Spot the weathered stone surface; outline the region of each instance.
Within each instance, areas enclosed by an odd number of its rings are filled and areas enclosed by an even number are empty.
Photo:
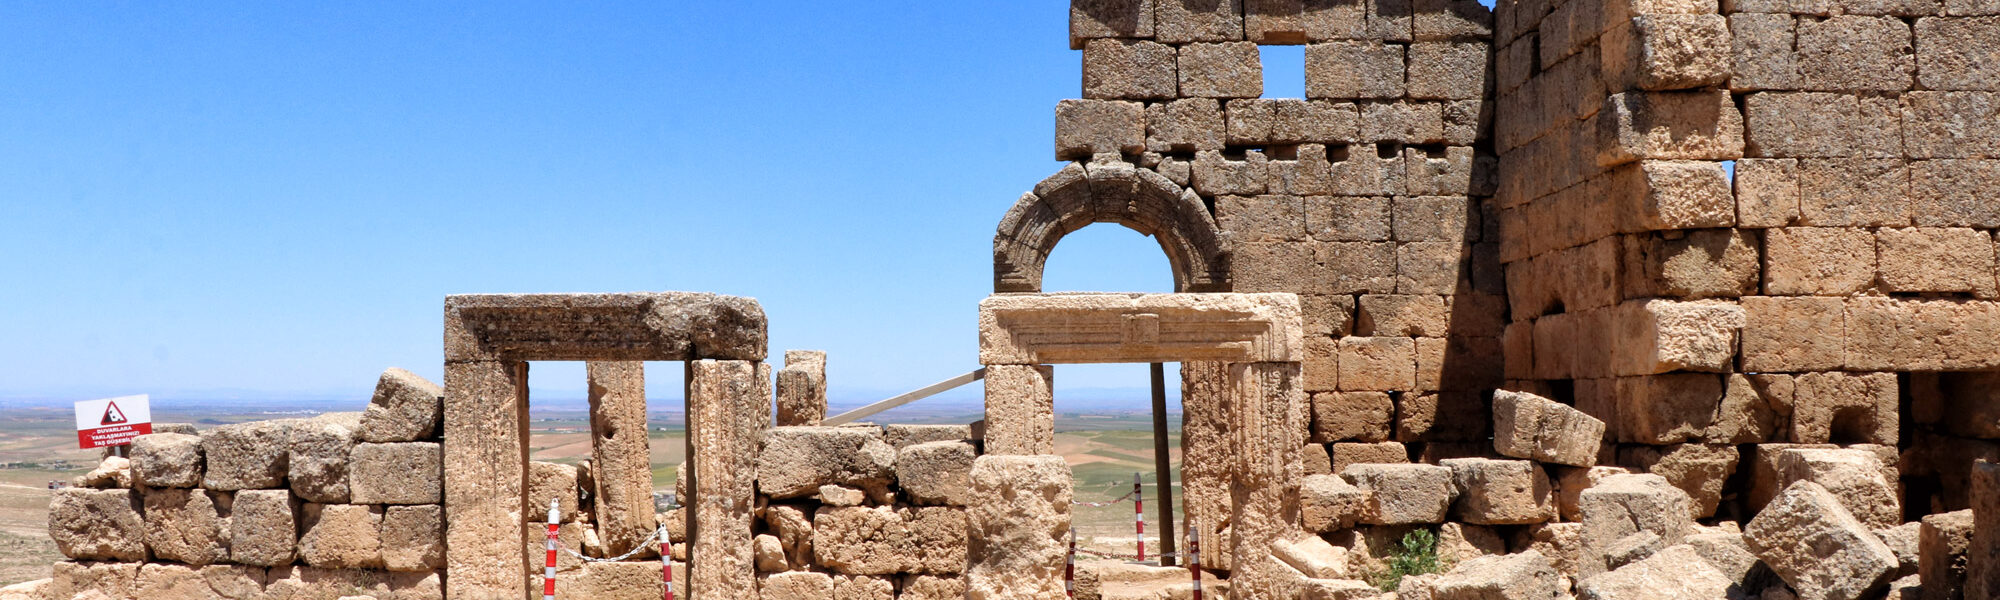
[[[439,433],[444,393],[443,388],[404,369],[390,368],[385,371],[379,379],[370,403],[363,415],[357,435],[360,441],[377,443],[419,441],[434,438]]]
[[[1919,540],[1921,524],[1917,522],[1909,522],[1893,527],[1874,530],[1874,535],[1893,551],[1898,559],[1898,568],[1890,575],[1891,580],[1918,574],[1920,569]]]
[[[129,489],[134,484],[130,459],[114,455],[104,457],[95,469],[71,479],[71,485],[75,487],[98,489]]]
[[[1658,536],[1662,546],[1669,547],[1679,544],[1693,528],[1691,501],[1686,493],[1674,487],[1664,477],[1648,474],[1609,476],[1580,494],[1579,505],[1583,526],[1583,545],[1577,578],[1584,581],[1612,569],[1609,561],[1612,550],[1627,537],[1644,532]]]
[[[1924,584],[1924,598],[1939,599],[1964,598],[1970,545],[1975,520],[1971,510],[1925,516],[1920,524],[1919,545],[1920,576]]]
[[[657,528],[651,497],[652,481],[646,410],[644,366],[642,362],[594,362],[587,362],[592,447],[591,476],[595,509],[593,523],[609,554],[620,555],[633,549]]]
[[[906,534],[898,541],[900,553],[907,557],[905,572],[941,575],[955,575],[963,572],[967,564],[966,555],[967,523],[965,510],[955,507],[905,507],[897,510],[897,515],[902,519]]]
[[[1724,494],[1724,486],[1736,470],[1741,456],[1736,446],[1720,444],[1679,444],[1669,446],[1640,446],[1621,448],[1619,455],[1619,464],[1638,472],[1656,474],[1665,477],[1669,483],[1687,493],[1692,501],[1692,518],[1713,517]]]
[[[969,499],[969,474],[977,453],[971,444],[961,441],[940,441],[913,445],[898,450],[895,469],[903,491],[913,503],[964,506]]]
[[[453,441],[444,445],[444,504],[448,507],[446,532],[447,566],[445,575],[451,582],[451,600],[477,600],[519,597],[522,591],[527,562],[521,546],[521,527],[525,522],[523,495],[526,475],[527,364],[498,362],[446,362],[443,438]]]
[[[1729,94],[1722,91],[1698,91],[1694,92],[1627,92],[1609,95],[1597,117],[1598,165],[1610,166],[1643,159],[1678,160],[1728,160],[1742,157],[1743,148],[1743,120]]]
[[[1145,100],[1170,100],[1178,97],[1177,52],[1174,47],[1152,41],[1099,39],[1087,42],[1083,48],[1083,97],[1094,99]]]
[[[1494,443],[1496,451],[1505,456],[1576,466],[1590,466],[1595,464],[1605,429],[1603,422],[1573,408],[1524,392],[1496,390],[1493,397]]]
[[[1329,533],[1350,528],[1369,516],[1370,504],[1369,492],[1351,484],[1341,477],[1333,475],[1313,475],[1305,477],[1300,487],[1300,499],[1303,525],[1307,531]]]
[[[1000,365],[1208,360],[1243,362],[1283,362],[1301,360],[1304,355],[1299,299],[1294,294],[1094,294],[994,295],[980,301],[981,364]]]
[[[1811,481],[1802,481],[1787,488],[1745,527],[1745,540],[1754,554],[1787,582],[1805,600],[1850,600],[1861,597],[1887,580],[1898,564],[1896,555],[1841,506],[1839,498]]]
[[[1172,43],[1233,41],[1244,39],[1243,20],[1244,9],[1242,0],[1169,0],[1155,3],[1156,36],[1161,42]]]
[[[1339,441],[1383,442],[1389,438],[1395,415],[1395,406],[1386,392],[1361,391],[1357,392],[1318,392],[1311,394],[1312,426],[1312,441],[1319,443]]]
[[[356,442],[356,434],[362,415],[358,413],[326,413],[310,419],[294,421],[288,437],[287,476],[292,492],[307,502],[324,503],[346,503],[350,497],[349,471],[350,453]]]
[[[234,493],[228,527],[230,560],[246,565],[275,566],[290,564],[296,557],[297,534],[296,503],[287,490],[244,490]]]
[[[1722,83],[1730,79],[1731,38],[1728,20],[1716,14],[1649,14],[1632,17],[1627,23],[1613,25],[1600,40],[1607,78],[1619,89],[1631,86],[1646,90],[1674,90],[1699,88]]]
[[[1972,465],[1970,481],[1970,499],[1975,521],[1968,551],[1966,598],[1985,598],[2000,593],[2000,464],[1981,460]]]
[[[833,598],[833,579],[826,573],[794,571],[777,573],[761,577],[759,584],[759,598],[763,600],[808,600]]]
[[[1990,47],[1982,42],[2000,36],[2000,19],[1985,17],[1981,18],[1924,18],[1916,21],[1914,32],[1916,45],[1916,66],[1918,79],[1925,89],[1942,90],[2000,90],[2000,67],[1995,67],[1996,59]]]
[[[349,467],[351,496],[356,504],[438,504],[443,498],[441,478],[444,472],[440,444],[430,442],[409,442],[377,444],[367,443],[356,445],[351,453],[352,461]]]
[[[1273,546],[1273,555],[1281,561],[1309,578],[1324,579],[1342,579],[1347,577],[1348,567],[1347,552],[1345,548],[1333,546],[1320,536],[1310,535],[1291,542],[1280,543]]]
[[[1802,19],[1797,23],[1801,74],[1805,89],[1831,91],[1900,91],[1911,89],[1914,61],[1910,26],[1895,17],[1870,17],[1847,15],[1832,17],[1824,20]]]
[[[360,505],[325,505],[307,503],[300,512],[300,535],[298,545],[300,559],[307,564],[318,567],[341,569],[378,569],[383,567],[381,531],[383,508]]]
[[[1871,530],[1898,526],[1903,522],[1897,485],[1884,476],[1880,458],[1868,450],[1795,448],[1781,451],[1776,459],[1781,488],[1787,488],[1799,481],[1811,481],[1830,491],[1854,517]]]
[[[803,568],[811,565],[813,525],[802,509],[788,505],[769,505],[762,516],[766,524],[766,530],[775,534],[785,551],[788,565],[793,568]]]
[[[1990,232],[1966,228],[1887,228],[1877,231],[1878,279],[1889,291],[1912,292],[1969,292],[1988,298],[1996,294],[1994,243]]]
[[[1053,367],[1046,365],[990,365],[984,381],[986,430],[984,450],[987,454],[1005,455],[1012,454],[1027,455],[1052,453],[1054,444],[1053,413]]]
[[[175,564],[152,563],[141,566],[134,582],[133,598],[211,598],[233,600],[249,600],[263,597],[267,574],[264,569],[234,565],[212,565],[200,567]]]
[[[382,551],[384,566],[389,571],[422,572],[434,571],[444,566],[443,509],[437,505],[393,506],[385,507],[381,527]]]
[[[135,597],[137,576],[142,569],[142,564],[111,562],[83,562],[64,561],[53,564],[53,576],[43,592],[46,599],[77,598],[106,599]]]
[[[201,483],[204,463],[200,436],[172,433],[155,433],[137,437],[131,444],[130,453],[131,472],[135,482],[143,486],[186,488],[198,487]]]
[[[1558,490],[1557,502],[1560,518],[1565,522],[1581,522],[1581,496],[1584,491],[1613,476],[1632,474],[1625,468],[1609,466],[1596,466],[1594,467],[1562,468],[1552,468],[1557,471],[1555,485]]]
[[[202,487],[213,491],[227,491],[286,487],[289,430],[294,421],[277,420],[252,422],[220,426],[201,432],[205,469]]]
[[[348,595],[358,595],[385,600],[436,600],[444,597],[441,577],[434,573],[402,573],[377,570],[333,569],[299,565],[270,569],[264,593],[267,598],[282,598],[330,600]],[[507,597],[511,599],[521,595],[523,582],[518,575],[512,573],[513,587]],[[657,580],[658,568],[655,563],[654,572]]]
[[[1254,98],[1262,95],[1263,84],[1261,64],[1257,45],[1249,42],[1225,42],[1221,43],[1197,43],[1181,46],[1178,54],[1179,96],[1186,97],[1229,98]]]
[[[1402,97],[1405,91],[1406,46],[1380,43],[1370,40],[1343,40],[1309,45],[1305,52],[1307,91],[1308,98],[1349,99],[1394,99]]]
[[[1578,600],[1622,600],[1627,599],[1690,600],[1728,598],[1732,582],[1705,561],[1690,545],[1676,545],[1664,549],[1650,557],[1601,575],[1584,579],[1578,589]]]
[[[808,426],[819,425],[826,415],[826,375],[825,370],[826,352],[814,350],[787,350],[785,354],[785,367],[778,372],[776,386],[777,426]]]
[[[573,522],[578,520],[579,506],[582,495],[579,491],[579,468],[575,466],[534,460],[528,464],[527,494],[525,498],[534,521],[542,521],[551,500],[555,501],[558,514],[558,522]]]
[[[842,574],[857,575],[886,575],[905,571],[914,557],[904,554],[908,531],[902,519],[891,507],[845,507],[841,508],[822,508],[815,513],[813,520],[813,550],[816,564]]]
[[[691,509],[690,588],[727,597],[750,597],[756,586],[752,535],[758,478],[763,472],[763,460],[776,458],[769,445],[758,451],[770,418],[768,410],[772,395],[768,372],[754,362],[704,360],[690,363],[688,390],[689,438],[694,451],[690,466]],[[879,442],[879,429],[868,428],[869,440],[879,445],[875,465],[886,465],[893,460],[893,451]]]
[[[168,488],[145,491],[144,497],[145,543],[156,558],[198,566],[225,561],[229,558],[228,542],[230,535],[230,496],[198,489]]]
[[[968,600],[998,600],[1004,598],[1059,598],[1064,596],[1062,576],[1070,526],[1070,505],[1073,498],[1069,468],[1060,456],[987,456],[976,459],[970,479],[973,500],[968,506],[968,570],[966,576]]]
[[[908,446],[930,442],[947,441],[975,441],[979,439],[974,433],[972,425],[933,425],[889,424],[884,426],[884,440],[899,451]]]
[[[1394,464],[1411,462],[1408,448],[1402,442],[1383,442],[1379,443],[1334,443],[1329,448],[1329,456],[1331,463],[1331,473],[1336,474],[1355,464],[1373,463],[1378,464]]]
[[[1750,551],[1740,532],[1713,532],[1690,535],[1684,540],[1708,565],[1720,572],[1732,583],[1741,585],[1745,590],[1763,588],[1770,575],[1767,569],[1760,569],[1757,558]]]
[[[1560,576],[1552,560],[1534,549],[1522,553],[1479,557],[1462,562],[1431,583],[1431,598],[1438,600],[1466,599],[1523,600],[1533,598],[1557,598],[1565,591],[1564,578]]]
[[[101,490],[69,488],[56,491],[49,507],[49,535],[63,555],[78,560],[144,561],[148,555],[144,541],[146,537],[146,525],[140,514],[141,496],[136,492],[123,489]]]
[[[1791,439],[1797,443],[1862,442],[1894,446],[1898,441],[1900,420],[1897,379],[1893,373],[1859,373],[1826,372],[1802,374],[1796,378],[1791,425]]]
[[[844,427],[775,427],[764,432],[761,450],[756,456],[757,489],[775,499],[797,498],[816,494],[823,485],[844,485],[862,488],[883,488],[893,481],[896,450],[883,441],[880,429]]]
[[[1341,473],[1341,477],[1369,494],[1368,507],[1362,522],[1380,525],[1394,525],[1444,522],[1456,492],[1452,469],[1439,466],[1415,464],[1384,465],[1362,464],[1351,466]]]
[[[1237,363],[1226,366],[1226,388],[1231,397],[1227,417],[1232,451],[1228,550],[1235,589],[1242,595],[1276,594],[1282,587],[1285,567],[1270,557],[1272,544],[1292,538],[1301,530],[1298,483],[1303,476],[1297,451],[1305,441],[1306,403],[1300,382],[1302,365],[1294,363]]]
[[[1138,102],[1106,100],[1063,100],[1058,105],[1056,113],[1056,160],[1088,160],[1093,154],[1108,153],[1135,154],[1144,150],[1145,132],[1144,105]]]
[[[609,294],[480,294],[447,296],[445,303],[445,353],[447,361],[611,360],[642,361],[678,361],[702,358],[748,360],[762,360],[766,355],[767,337],[764,311],[754,299],[695,292],[638,292]]]
[[[1441,460],[1438,464],[1452,470],[1458,494],[1452,513],[1464,522],[1485,525],[1513,525],[1537,523],[1556,519],[1557,509],[1553,499],[1554,489],[1545,473],[1534,462],[1475,458]]]
[[[1104,38],[1151,38],[1155,31],[1155,14],[1153,2],[1145,0],[1083,0],[1071,3],[1069,14],[1071,49],[1083,49],[1086,40]]]

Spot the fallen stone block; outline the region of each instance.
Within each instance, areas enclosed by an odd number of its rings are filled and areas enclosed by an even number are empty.
[[[1367,517],[1369,509],[1369,493],[1334,475],[1311,475],[1302,480],[1300,494],[1303,527],[1310,532],[1332,532],[1350,528]]]
[[[1896,555],[1842,506],[1839,499],[1823,487],[1809,481],[1801,481],[1790,486],[1767,506],[1745,528],[1744,537],[1752,552],[1790,585],[1803,600],[1852,600],[1861,598],[1885,583],[1898,564]]]
[[[1626,446],[1619,450],[1619,464],[1638,472],[1656,474],[1665,477],[1671,484],[1689,494],[1694,518],[1706,518],[1715,514],[1723,495],[1725,484],[1735,472],[1741,457],[1737,446],[1718,444],[1679,444],[1670,446]]]
[[[903,491],[915,504],[963,506],[969,499],[969,474],[977,454],[972,444],[961,441],[941,441],[923,443],[901,448],[897,454],[895,470]]]
[[[122,489],[106,490],[69,488],[56,491],[49,505],[48,529],[50,537],[64,556],[78,560],[144,561],[149,556],[144,542],[146,526],[140,512],[141,496],[136,492]]]
[[[1871,530],[1899,526],[1902,522],[1898,486],[1884,475],[1881,459],[1868,450],[1795,448],[1782,451],[1778,456],[1779,486],[1786,488],[1799,481],[1811,481],[1830,491],[1854,517]]]
[[[1536,550],[1529,550],[1521,553],[1481,557],[1460,563],[1449,572],[1431,582],[1432,600],[1517,600],[1557,598],[1567,590],[1566,580],[1558,574],[1553,561]]]
[[[1547,476],[1539,466],[1529,461],[1497,460],[1478,458],[1445,459],[1438,464],[1452,470],[1459,495],[1452,514],[1468,523],[1487,525],[1512,525],[1536,523],[1552,520],[1557,516],[1553,487]]]
[[[435,438],[440,430],[444,391],[440,386],[401,368],[389,368],[380,376],[369,405],[362,416],[357,436],[360,442],[381,443],[420,441]]]
[[[886,488],[894,479],[895,449],[884,442],[879,429],[843,427],[775,427],[764,432],[761,452],[757,456],[757,489],[776,500],[814,495],[824,485],[844,485],[863,488]]]
[[[381,444],[364,443],[354,446],[349,476],[352,501],[359,504],[395,504],[402,505],[437,504],[442,501],[442,458],[440,444],[430,442],[409,442]]]
[[[1968,554],[1975,521],[1971,509],[1956,512],[1935,514],[1924,517],[1920,524],[1919,545],[1919,569],[1926,597],[1940,600],[1963,598],[1966,584]]]
[[[578,521],[580,496],[580,469],[576,466],[532,460],[528,465],[526,488],[526,499],[530,514],[538,520],[544,519],[551,500],[556,502],[559,523]]]
[[[1309,535],[1292,542],[1275,544],[1273,548],[1273,556],[1309,578],[1322,579],[1342,579],[1347,577],[1348,569],[1347,549],[1334,546],[1318,535]]]
[[[1452,469],[1433,465],[1409,464],[1382,465],[1376,464],[1352,465],[1341,473],[1341,478],[1368,493],[1368,499],[1362,522],[1378,525],[1394,525],[1444,522],[1456,493]]]
[[[296,511],[297,503],[288,490],[242,490],[234,494],[229,526],[229,548],[231,560],[240,564],[270,567],[291,564],[296,556],[297,530]]]
[[[1711,566],[1689,545],[1677,545],[1664,549],[1647,559],[1632,563],[1614,571],[1584,579],[1578,589],[1578,600],[1711,600],[1727,598],[1732,582]]]
[[[1745,590],[1762,589],[1777,578],[1766,568],[1761,568],[1758,559],[1751,552],[1741,533],[1717,533],[1690,534],[1684,541],[1711,566],[1724,575],[1729,581]]]
[[[166,488],[145,491],[144,498],[145,542],[156,558],[198,566],[225,561],[229,558],[228,541],[230,524],[228,519],[230,498],[198,489]]]
[[[287,476],[292,492],[307,502],[324,503],[347,503],[350,498],[348,471],[351,450],[356,444],[355,430],[359,427],[361,415],[357,413],[326,413],[310,419],[295,421],[288,436]]]
[[[96,489],[129,489],[134,484],[130,460],[124,457],[108,456],[102,459],[97,467],[89,472],[72,478],[71,483],[73,487]]]
[[[1604,432],[1604,422],[1572,408],[1528,393],[1496,390],[1493,397],[1494,443],[1496,451],[1505,456],[1576,466],[1590,466],[1595,464]]]
[[[1632,535],[1647,531],[1658,536],[1662,546],[1678,545],[1692,529],[1692,501],[1685,492],[1675,487],[1662,476],[1649,474],[1630,474],[1607,477],[1579,495],[1579,510],[1583,527],[1583,550],[1578,579],[1585,580],[1612,569],[1608,562],[1615,545]]]
[[[1898,579],[1919,573],[1920,569],[1919,538],[1921,530],[1921,522],[1909,522],[1894,527],[1877,529],[1872,533],[1894,552],[1898,559],[1898,569],[1890,575],[1890,579]]]
[[[274,420],[225,425],[210,429],[201,433],[205,467],[202,488],[217,491],[232,491],[246,489],[269,489],[286,487],[289,430],[292,420]]]

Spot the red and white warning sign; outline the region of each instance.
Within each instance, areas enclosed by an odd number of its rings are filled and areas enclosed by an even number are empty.
[[[151,433],[152,429],[150,417],[149,395],[139,395],[75,402],[75,410],[79,447],[85,449],[127,445],[136,437]]]

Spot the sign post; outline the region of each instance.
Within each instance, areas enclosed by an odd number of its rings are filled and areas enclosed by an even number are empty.
[[[152,429],[148,395],[138,395],[76,402],[75,411],[79,448],[86,449],[128,445],[134,438],[151,433]]]

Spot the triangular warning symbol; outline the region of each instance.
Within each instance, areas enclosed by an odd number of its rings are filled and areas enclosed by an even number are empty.
[[[106,411],[101,421],[102,425],[124,424],[127,420],[123,413],[114,402],[108,403]]]

